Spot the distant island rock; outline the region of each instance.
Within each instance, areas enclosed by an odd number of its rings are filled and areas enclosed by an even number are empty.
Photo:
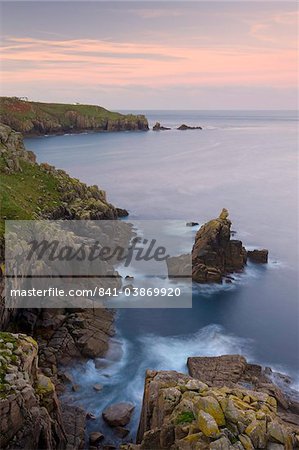
[[[180,125],[177,129],[178,130],[195,130],[197,129],[202,130],[202,127],[198,126],[189,126],[185,124]]]
[[[160,131],[167,130],[171,130],[171,128],[162,126],[159,122],[155,122],[157,123],[153,126],[153,131]]]
[[[25,136],[30,136],[50,134],[79,133],[85,131],[104,131],[108,132],[117,131],[149,131],[148,121],[144,115],[134,115],[130,114],[126,115],[109,111],[101,106],[74,104],[45,103],[23,100],[17,97],[0,97],[0,121],[4,124],[9,126],[16,131],[20,132]]]

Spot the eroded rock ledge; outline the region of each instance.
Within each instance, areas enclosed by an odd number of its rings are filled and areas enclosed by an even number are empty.
[[[263,372],[261,367],[247,364],[245,359],[237,355],[220,357],[222,358],[189,358],[189,368],[196,375],[200,375],[201,379],[173,371],[156,371],[148,370],[146,374],[143,404],[136,444],[127,444],[121,448],[129,450],[158,449],[187,450],[251,450],[256,449],[279,450],[290,450],[299,448],[299,429],[294,420],[288,420],[283,416],[280,395],[268,378],[263,374],[267,386],[260,387],[256,390],[254,373]],[[247,371],[247,378],[242,378]],[[292,414],[298,419],[298,414]]]

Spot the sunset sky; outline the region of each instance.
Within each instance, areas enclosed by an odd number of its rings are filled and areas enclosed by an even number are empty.
[[[295,109],[297,105],[297,56],[298,12],[296,2],[245,1],[217,2],[191,2],[115,2],[73,2],[2,2],[1,7],[1,47],[2,59],[1,95],[27,96],[33,100],[100,104],[112,109]]]

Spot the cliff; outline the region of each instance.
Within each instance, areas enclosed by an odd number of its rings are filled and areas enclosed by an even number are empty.
[[[142,115],[125,115],[115,112],[111,112],[100,106],[75,104],[44,103],[27,101],[22,100],[17,97],[0,97],[0,121],[15,130],[25,135],[61,134],[66,133],[76,133],[84,131],[136,131],[140,130],[145,131],[149,129],[147,119]]]
[[[21,134],[14,131],[8,126],[0,124],[0,171],[1,177],[0,181],[1,195],[1,230],[3,235],[3,219],[18,220],[25,220],[41,218],[56,219],[113,219],[125,214],[125,211],[117,209],[107,201],[105,192],[96,186],[88,186],[77,179],[70,177],[67,173],[48,164],[37,164],[34,153],[25,149]]]
[[[0,447],[8,449],[23,448],[53,450],[63,448],[75,450],[83,447],[86,412],[76,406],[62,403],[57,399],[57,393],[64,389],[64,382],[69,381],[63,366],[77,359],[103,357],[107,351],[110,337],[114,334],[114,316],[112,311],[101,308],[94,310],[92,302],[86,299],[81,308],[63,309],[20,309],[16,310],[4,308],[2,268],[1,264],[0,269],[0,329],[12,332],[0,332]],[[127,212],[118,209],[107,202],[105,192],[95,186],[89,186],[48,164],[37,164],[34,153],[25,149],[21,133],[16,132],[6,125],[0,124],[0,158],[1,222],[0,238],[1,246],[1,263],[3,259],[3,241],[4,219],[37,219],[41,218],[60,219],[114,219]],[[38,344],[29,335],[34,336]]]
[[[261,367],[247,364],[245,359],[238,355],[222,356],[220,361],[216,358],[189,358],[189,364],[194,362],[202,377],[191,376],[173,371],[158,371],[148,370],[146,374],[143,403],[137,439],[137,444],[126,444],[120,448],[129,450],[158,449],[187,450],[251,450],[256,449],[279,450],[290,450],[299,448],[298,410],[296,414],[282,412],[281,400],[284,394],[264,375]],[[285,411],[290,407],[285,398]],[[214,383],[214,376],[218,376],[218,382]]]
[[[38,352],[37,343],[31,338],[23,334],[15,334],[0,332],[0,416],[1,420],[0,447],[9,449],[22,448],[38,449],[43,448],[50,450],[66,448],[66,437],[64,429],[62,415],[59,402],[57,398],[54,386],[49,378],[39,372],[38,363]]]

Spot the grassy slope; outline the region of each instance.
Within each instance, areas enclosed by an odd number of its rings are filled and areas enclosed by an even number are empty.
[[[59,121],[63,125],[67,126],[70,123],[65,113],[72,111],[76,112],[81,115],[90,118],[94,118],[100,121],[105,119],[116,120],[126,117],[127,119],[131,118],[135,120],[136,116],[132,115],[124,115],[116,112],[112,112],[102,107],[93,105],[46,103],[26,101],[22,101],[15,97],[0,97],[0,115],[5,115],[23,121],[35,119],[48,120],[54,119]]]
[[[58,189],[58,181],[54,176],[43,171],[37,165],[33,165],[25,161],[21,161],[22,172],[17,172],[10,174],[6,174],[3,170],[5,166],[3,158],[0,156],[0,181],[1,203],[0,235],[3,235],[4,229],[4,218],[11,220],[28,220],[36,218],[42,210],[46,210],[59,205],[61,201]]]

